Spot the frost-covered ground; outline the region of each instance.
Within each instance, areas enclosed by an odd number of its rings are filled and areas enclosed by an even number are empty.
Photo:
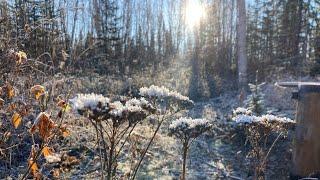
[[[181,114],[187,114],[194,118],[201,118],[214,119],[217,126],[213,131],[206,134],[197,139],[190,148],[187,169],[187,175],[188,179],[251,179],[253,175],[253,171],[250,165],[250,161],[246,157],[248,153],[249,149],[243,132],[237,132],[230,126],[230,122],[232,110],[238,106],[237,98],[235,93],[231,93],[203,102],[196,103],[194,107],[188,111],[181,112]],[[162,128],[145,159],[143,165],[138,174],[138,179],[178,179],[181,171],[182,158],[181,157],[181,147],[180,142],[172,137],[168,136],[168,129],[170,121],[163,124]],[[73,147],[65,151],[71,151],[79,156],[82,160],[80,166],[63,175],[67,177],[89,179],[95,179],[99,177],[98,171],[100,167],[99,162],[99,158],[95,154],[95,140],[94,131],[84,119],[72,117],[69,122],[73,132],[69,139],[65,143]],[[273,151],[269,157],[267,168],[267,176],[271,179],[287,179],[290,159],[290,145],[291,139],[281,139],[276,145]],[[154,129],[152,123],[145,122],[133,133],[133,137],[144,143],[150,138]],[[128,162],[124,161],[117,166],[125,173],[129,169]],[[283,111],[277,110],[278,114],[282,114],[287,113],[287,117],[293,117],[292,110],[288,109]],[[269,143],[272,143],[272,136]],[[127,156],[133,156],[128,153]],[[137,147],[145,147],[137,145]]]
[[[247,143],[243,131],[236,131],[230,124],[232,111],[239,106],[237,94],[234,92],[227,92],[219,97],[196,103],[194,107],[188,111],[181,112],[180,115],[186,114],[193,118],[204,118],[214,120],[216,126],[214,130],[202,136],[195,141],[191,147],[189,152],[187,168],[187,175],[188,179],[251,179],[253,175],[253,170],[250,164],[250,160],[246,157],[250,148]],[[74,179],[98,179],[100,166],[98,154],[96,151],[96,139],[93,127],[85,119],[70,114],[67,120],[72,134],[60,143],[57,148],[80,159],[80,164],[66,170],[61,175],[61,179],[69,178]],[[170,121],[164,123],[160,132],[156,137],[151,149],[148,153],[138,174],[138,179],[178,179],[181,171],[182,158],[181,157],[181,146],[178,140],[172,137],[168,136],[168,129]],[[68,78],[62,77],[62,82],[56,82],[57,86],[61,85],[59,93],[66,94],[71,92],[71,98],[74,92],[81,93],[91,93],[93,92],[105,94],[119,93],[126,88],[126,84],[121,80],[116,80],[98,76],[77,78],[72,77]],[[291,153],[291,141],[290,136],[288,138],[279,140],[268,159],[267,172],[268,179],[287,179]],[[294,120],[294,104],[291,98],[291,90],[277,87],[270,83],[263,88],[266,100],[265,102],[268,109],[276,115],[288,117]],[[133,139],[141,141],[143,145],[149,140],[155,128],[153,122],[145,121],[133,134]],[[128,162],[124,161],[125,157],[121,157],[122,161],[118,166],[124,174],[129,169]],[[11,173],[12,177],[16,177],[17,169],[12,169]],[[268,143],[272,143],[275,137],[270,137]],[[22,166],[18,168],[22,172],[26,167]],[[137,145],[137,152],[139,152],[139,147],[146,147]],[[125,156],[134,156],[129,153]],[[179,91],[179,87],[175,90]]]

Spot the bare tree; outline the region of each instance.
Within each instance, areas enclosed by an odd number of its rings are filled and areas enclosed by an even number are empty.
[[[237,31],[238,35],[238,72],[239,84],[239,88],[242,90],[246,88],[247,84],[247,63],[246,44],[246,5],[245,0],[239,0],[237,2],[239,3],[237,4],[238,10],[238,27]]]

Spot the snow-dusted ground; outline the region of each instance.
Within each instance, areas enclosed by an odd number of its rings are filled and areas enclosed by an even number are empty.
[[[188,179],[251,179],[253,174],[253,170],[250,166],[250,163],[246,157],[250,148],[245,143],[246,139],[242,132],[235,131],[230,125],[232,111],[238,107],[238,98],[236,93],[232,92],[227,92],[219,97],[196,103],[194,107],[188,111],[181,112],[180,115],[187,115],[193,118],[204,118],[214,120],[216,125],[213,131],[206,134],[198,138],[191,147],[189,152],[187,168],[187,175]],[[98,171],[100,167],[98,154],[96,151],[96,138],[94,134],[94,130],[86,120],[70,114],[68,121],[71,131],[71,136],[62,142],[59,149],[73,154],[80,158],[81,163],[69,171],[61,174],[61,178],[88,179],[98,179],[100,175]],[[165,122],[153,145],[143,162],[143,165],[138,174],[138,179],[178,179],[181,171],[182,162],[181,153],[181,146],[180,142],[172,137],[168,136],[168,129],[170,122]],[[281,139],[276,145],[269,157],[267,168],[267,177],[270,179],[287,179],[291,153],[290,148],[291,140],[290,139]],[[272,84],[267,84],[264,90],[267,105],[275,115],[280,115],[294,119],[294,104],[290,97],[291,95],[290,90],[276,87]],[[114,81],[98,77],[99,78],[66,80],[69,83],[64,83],[62,90],[66,90],[79,93],[89,93],[93,92],[107,94],[113,92],[107,89],[112,89],[118,92],[125,85],[115,85]],[[140,138],[139,140],[144,143],[149,139],[155,127],[148,122],[140,125],[135,133],[135,138]],[[121,157],[122,161],[118,166],[124,174],[128,168],[128,163],[124,161],[125,157]],[[12,177],[16,177],[17,169],[12,169]],[[25,167],[22,166],[18,168],[20,172],[24,172]],[[110,84],[112,82],[113,86],[105,87],[106,84]],[[272,143],[272,136],[269,141]],[[59,92],[63,94],[67,92]]]
[[[245,138],[241,132],[237,133],[228,125],[230,120],[232,111],[237,105],[237,99],[235,93],[230,93],[220,97],[208,100],[210,101],[196,103],[193,109],[181,113],[180,115],[187,114],[194,118],[201,118],[214,119],[217,126],[213,131],[206,134],[197,139],[190,148],[188,159],[187,172],[188,179],[252,179],[253,173],[249,160],[246,158],[249,148],[245,143]],[[155,140],[138,174],[137,179],[178,179],[181,171],[182,160],[181,155],[181,146],[180,142],[172,137],[168,136],[168,129],[170,122],[165,122]],[[77,120],[73,119],[70,123],[74,132],[68,141],[74,149],[83,158],[81,166],[64,175],[68,177],[74,177],[86,179],[95,179],[99,177],[99,158],[94,154],[95,142],[94,130],[87,126],[83,119]],[[287,179],[290,156],[290,140],[286,139],[281,139],[276,145],[273,151],[269,157],[267,168],[267,176],[271,179]],[[134,135],[135,138],[140,138],[140,141],[145,143],[151,136],[153,131],[152,126],[147,122],[139,126]],[[125,157],[122,157],[123,161],[118,165],[124,174],[129,169],[128,162],[124,161]],[[131,157],[131,154],[126,155]]]

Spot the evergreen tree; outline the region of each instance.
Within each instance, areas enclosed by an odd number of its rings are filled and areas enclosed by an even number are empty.
[[[257,75],[258,77],[258,70],[256,73],[256,77],[255,84],[253,84],[249,83],[249,86],[251,93],[247,98],[246,102],[245,103],[247,107],[247,109],[254,113],[255,115],[259,115],[260,117],[264,111],[264,93],[262,92],[262,88],[265,83],[262,83],[260,84],[259,85]]]

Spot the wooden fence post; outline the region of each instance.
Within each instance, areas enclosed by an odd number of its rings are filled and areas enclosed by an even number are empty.
[[[298,87],[298,92],[293,94],[293,98],[298,100],[296,118],[296,126],[294,138],[293,161],[292,175],[300,177],[306,177],[311,174],[320,172],[320,83],[306,83],[299,82],[295,83],[279,83],[280,86],[293,87]]]

